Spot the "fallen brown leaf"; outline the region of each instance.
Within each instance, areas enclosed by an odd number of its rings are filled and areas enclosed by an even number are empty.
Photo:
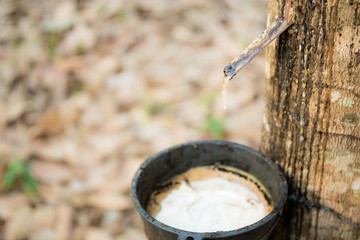
[[[28,236],[32,233],[51,227],[54,221],[55,217],[55,213],[53,208],[48,206],[43,206],[45,207],[40,207],[36,209],[25,208],[19,209],[16,213],[8,222],[5,229],[5,239],[10,240],[16,240],[21,239]]]
[[[72,226],[73,209],[69,205],[64,203],[59,206],[56,211],[56,223],[54,227],[55,227],[56,236],[56,240],[66,240],[70,238],[70,233]]]
[[[108,233],[100,229],[96,228],[90,228],[86,231],[85,240],[110,240],[112,239]]]
[[[85,204],[106,210],[116,210],[121,211],[127,209],[129,209],[132,205],[132,204],[129,198],[121,194],[116,193],[112,192],[97,192],[92,194],[91,194],[85,198]]]
[[[0,196],[0,218],[3,219],[7,219],[11,218],[15,213],[16,215],[16,211],[20,209],[25,208],[27,209],[29,207],[29,203],[28,198],[25,194],[19,193],[13,193],[6,195]]]
[[[35,178],[42,182],[50,184],[53,183],[67,182],[68,181],[73,177],[73,175],[72,171],[68,167],[63,164],[48,162],[41,161],[37,161],[33,163],[32,164],[32,172]]]

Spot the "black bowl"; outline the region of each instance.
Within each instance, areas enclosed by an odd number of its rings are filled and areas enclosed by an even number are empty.
[[[131,197],[136,209],[140,214],[144,223],[145,232],[150,240],[174,240],[178,239],[187,240],[208,240],[212,239],[233,240],[238,240],[267,239],[277,223],[282,212],[287,196],[287,184],[284,175],[275,163],[265,157],[260,153],[248,147],[239,144],[223,141],[196,141],[175,146],[160,152],[147,159],[140,167],[136,173],[132,181],[131,192]],[[256,178],[266,189],[269,195],[267,200],[272,202],[274,207],[270,213],[260,220],[255,223],[242,228],[230,231],[205,232],[203,233],[191,232],[168,226],[156,220],[146,211],[146,207],[152,192],[159,188],[161,184],[165,182],[175,175],[182,173],[191,168],[205,165],[217,165],[233,167],[246,172]]]

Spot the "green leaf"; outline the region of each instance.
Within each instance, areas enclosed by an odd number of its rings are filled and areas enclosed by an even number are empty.
[[[224,134],[225,136],[224,130],[225,124],[225,120],[221,118],[217,118],[211,115],[207,117],[207,128],[208,130],[215,139],[224,139]]]
[[[6,191],[12,188],[15,184],[18,179],[22,174],[24,170],[24,163],[20,161],[16,160],[9,163],[7,171],[5,173],[3,181],[3,185]]]
[[[36,195],[36,186],[33,185],[28,182],[24,181],[21,183],[21,187],[24,192],[29,196],[31,197],[35,197]]]
[[[36,196],[37,184],[38,186],[36,179],[32,176],[30,166],[29,164],[23,161],[20,161],[16,160],[11,162],[10,162],[4,175],[3,181],[3,185],[5,190],[9,190],[17,186],[20,186],[23,191],[28,195],[32,197]]]
[[[16,179],[16,176],[12,173],[9,171],[7,172],[6,172],[4,176],[3,185],[5,190],[10,190],[8,189],[12,188],[15,183]]]

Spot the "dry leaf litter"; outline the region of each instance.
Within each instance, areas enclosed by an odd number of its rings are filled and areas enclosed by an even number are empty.
[[[264,52],[260,55],[241,72],[229,85],[226,112],[222,108],[221,92],[222,68],[264,29],[267,9],[265,0],[216,1],[194,0],[169,1],[165,0],[144,1],[138,0],[103,0],[79,1],[61,0],[49,1],[1,0],[0,5],[0,177],[3,181],[10,163],[15,160],[31,165],[31,173],[38,183],[35,196],[28,196],[18,185],[6,190],[1,183],[0,208],[0,239],[13,240],[27,239],[32,240],[102,240],[145,239],[140,218],[133,208],[129,194],[130,182],[135,171],[144,159],[161,150],[175,144],[196,140],[221,138],[259,148],[263,102],[264,72]]]

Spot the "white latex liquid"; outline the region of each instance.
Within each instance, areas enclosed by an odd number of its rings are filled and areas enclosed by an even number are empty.
[[[222,88],[223,104],[223,108],[226,109],[226,92],[227,86],[230,81],[230,78],[228,77],[224,77],[223,79]]]
[[[234,230],[251,224],[263,218],[266,214],[265,206],[253,190],[237,182],[231,182],[226,179],[217,177],[209,179],[196,181],[192,181],[190,186],[183,181],[180,187],[165,197],[161,203],[161,209],[155,217],[159,221],[167,225],[180,229],[195,232],[204,232],[227,231]]]

